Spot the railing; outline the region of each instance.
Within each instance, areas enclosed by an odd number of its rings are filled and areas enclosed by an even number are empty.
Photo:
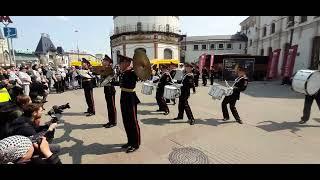
[[[163,32],[179,34],[181,33],[181,30],[177,27],[173,27],[169,25],[164,25],[146,24],[139,24],[135,25],[129,25],[116,27],[112,30],[110,32],[110,36],[111,36],[124,33],[137,32]]]

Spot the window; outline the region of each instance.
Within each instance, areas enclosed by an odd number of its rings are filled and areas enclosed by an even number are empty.
[[[261,49],[260,51],[260,55],[263,56],[264,54],[264,49]]]
[[[143,23],[139,22],[137,24],[137,31],[142,31],[142,24]]]
[[[210,49],[215,49],[215,44],[211,44],[210,47]]]
[[[307,16],[300,16],[300,23],[306,22],[307,20]]]
[[[276,33],[275,32],[275,23],[272,23],[271,26],[271,31],[270,29],[271,33],[270,34]]]
[[[227,45],[227,49],[232,49],[232,44],[228,43]]]
[[[119,27],[116,27],[116,32],[114,33],[119,34],[120,30],[119,32]]]
[[[250,39],[249,44],[249,46],[252,46],[252,39]]]
[[[264,27],[263,29],[263,33],[262,37],[265,37],[267,33],[267,27]]]
[[[198,50],[198,45],[194,45],[194,50]]]
[[[164,59],[172,59],[173,58],[173,54],[171,49],[164,49]]]
[[[242,48],[242,44],[240,42],[239,47],[240,50]]]
[[[170,30],[170,25],[168,24],[166,24],[166,32],[169,32]]]
[[[294,23],[295,16],[288,16],[287,27],[291,27],[295,24]]]
[[[218,44],[218,49],[224,49],[224,44]]]
[[[207,49],[207,45],[202,45],[202,50],[206,50]]]

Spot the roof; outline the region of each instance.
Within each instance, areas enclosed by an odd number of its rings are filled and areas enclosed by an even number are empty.
[[[45,54],[49,52],[50,51],[54,51],[52,52],[56,51],[56,49],[49,36],[50,35],[44,34],[43,33],[39,41],[39,42],[35,51],[36,54]]]
[[[238,33],[234,35],[218,35],[202,36],[191,36],[187,37],[187,40],[185,41],[209,41],[226,40],[233,40],[242,41],[246,41],[246,36],[245,38],[242,34]]]
[[[1,28],[0,29],[0,39],[4,39],[4,37],[2,33]]]
[[[210,35],[208,36],[189,36],[187,37],[187,41],[201,41],[216,40],[229,40],[231,39],[231,35]]]

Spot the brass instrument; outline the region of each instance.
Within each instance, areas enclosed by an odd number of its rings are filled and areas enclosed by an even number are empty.
[[[96,66],[91,68],[92,72],[96,74],[101,75],[102,80],[103,79],[101,83],[100,82],[100,86],[105,86],[110,83],[115,76],[115,74],[112,68],[113,67],[98,66]]]
[[[139,78],[144,81],[149,79],[152,74],[152,70],[150,62],[145,52],[141,50],[136,50],[138,51],[135,51],[133,59],[133,67],[134,71]]]

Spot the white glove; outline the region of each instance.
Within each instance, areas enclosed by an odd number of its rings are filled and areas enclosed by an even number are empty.
[[[59,125],[56,123],[52,123],[49,127],[48,131],[52,131]]]

